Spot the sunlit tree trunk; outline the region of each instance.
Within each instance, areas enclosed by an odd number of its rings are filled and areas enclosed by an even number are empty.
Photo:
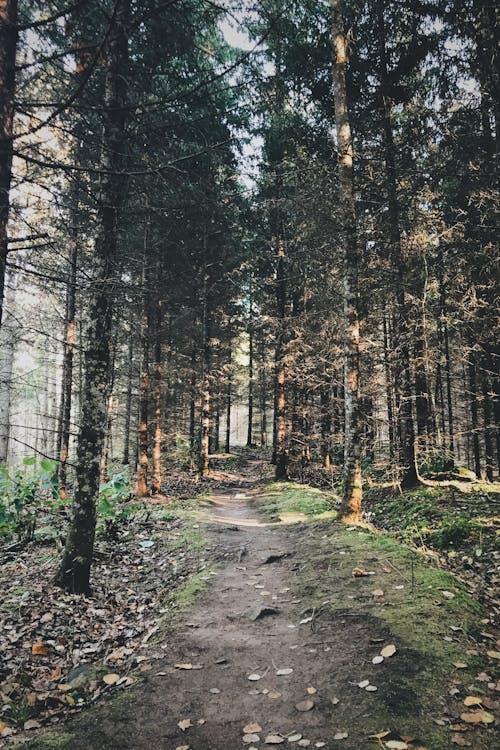
[[[64,498],[67,493],[67,465],[69,453],[73,383],[73,366],[75,342],[76,287],[77,261],[78,256],[77,237],[77,227],[74,223],[69,266],[69,276],[66,297],[65,328],[65,339],[63,357],[61,402],[60,408],[59,483],[59,494]]]
[[[96,519],[96,507],[99,490],[99,471],[107,417],[106,410],[110,376],[110,339],[113,311],[114,290],[112,286],[116,272],[117,230],[117,216],[124,197],[123,163],[127,76],[127,33],[129,18],[129,0],[122,0],[116,4],[113,28],[110,32],[107,51],[107,68],[104,92],[104,121],[101,163],[102,172],[96,219],[97,233],[94,244],[93,261],[95,272],[92,300],[90,306],[90,324],[86,344],[82,418],[78,438],[76,466],[76,485],[73,503],[72,517],[61,563],[54,582],[69,592],[86,593],[90,592],[90,574],[94,544]]]
[[[16,51],[18,37],[17,22],[17,0],[1,0],[0,5],[0,325],[2,321],[3,304],[5,289],[6,266],[8,251],[7,225],[9,216],[13,150],[13,127],[15,88],[15,73]]]
[[[211,302],[209,298],[209,283],[210,279],[207,270],[207,234],[205,228],[203,234],[203,255],[204,259],[203,294],[203,359],[201,405],[201,430],[199,460],[199,473],[202,478],[209,474],[210,437],[211,419],[211,395],[212,339],[212,317]]]
[[[199,463],[200,473],[202,477],[208,475],[209,470],[211,412],[211,325],[208,310],[205,314],[204,331],[203,366],[202,383],[202,399],[201,432],[200,459]]]
[[[332,14],[333,58],[333,84],[339,172],[339,207],[342,229],[343,259],[345,338],[344,401],[345,405],[344,486],[340,515],[345,522],[360,522],[362,518],[361,439],[361,431],[359,401],[359,356],[360,332],[358,306],[358,256],[353,161],[353,147],[346,87],[347,41],[344,30],[343,9],[342,0],[331,0]]]
[[[10,426],[10,415],[13,383],[12,383],[14,359],[16,345],[18,325],[16,321],[15,310],[15,294],[17,283],[18,274],[6,274],[7,281],[6,308],[3,325],[0,331],[0,464],[7,464],[8,454]],[[44,413],[43,417],[45,422],[48,414]]]
[[[285,246],[283,238],[278,238],[277,245],[277,295],[279,328],[276,361],[276,413],[275,417],[276,425],[276,461],[275,476],[276,480],[286,479],[288,475],[288,459],[289,461],[286,419],[286,379],[285,346],[286,306],[285,250]]]

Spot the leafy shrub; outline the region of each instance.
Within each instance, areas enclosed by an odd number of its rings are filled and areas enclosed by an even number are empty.
[[[120,524],[132,516],[137,509],[144,506],[140,503],[128,504],[127,503],[131,496],[131,487],[130,474],[126,468],[116,473],[112,473],[108,481],[100,485],[100,490],[98,508],[98,517],[97,532],[102,533],[109,538],[115,538],[117,537]]]
[[[10,539],[16,536],[21,541],[29,541],[34,538],[36,525],[43,508],[50,506],[52,510],[58,510],[63,502],[58,495],[57,462],[46,459],[41,460],[39,468],[35,468],[36,461],[35,457],[26,457],[23,461],[23,467],[14,469],[11,473],[5,466],[0,466],[0,535]]]

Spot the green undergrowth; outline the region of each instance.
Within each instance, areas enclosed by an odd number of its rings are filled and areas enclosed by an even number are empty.
[[[488,495],[481,496],[481,502],[476,494],[469,499],[464,493],[457,493],[453,488],[423,487],[401,494],[395,494],[386,489],[368,489],[366,496],[366,505],[368,517],[379,527],[390,531],[401,541],[438,550],[481,549],[485,539],[494,546],[498,546],[497,519],[491,515],[490,499]]]
[[[286,519],[293,514],[297,515],[296,521],[311,519],[327,518],[331,520],[337,513],[332,509],[337,499],[333,493],[313,488],[306,485],[298,485],[292,482],[277,482],[267,485],[259,503],[259,508],[265,515],[274,519],[282,518]]]

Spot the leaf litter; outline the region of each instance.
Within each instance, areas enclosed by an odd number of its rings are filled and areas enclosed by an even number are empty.
[[[0,725],[2,736],[14,735],[29,722],[28,728],[37,728],[33,722],[44,724],[58,721],[58,716],[95,701],[112,689],[128,688],[137,682],[130,674],[131,670],[150,671],[155,660],[162,658],[162,651],[152,637],[157,630],[159,621],[171,608],[170,601],[177,587],[183,584],[187,575],[204,570],[205,564],[198,554],[178,544],[184,522],[179,519],[163,520],[159,511],[148,509],[146,514],[137,513],[129,519],[118,539],[97,538],[92,581],[92,596],[80,596],[66,593],[51,584],[61,556],[57,543],[51,545],[33,542],[12,554],[8,550],[0,551],[0,649],[2,656],[0,695],[5,708]],[[143,535],[160,539],[153,545],[139,545]],[[22,719],[16,720],[8,708],[15,705],[21,707]],[[196,669],[200,666],[179,663],[176,669]],[[108,673],[96,679],[95,668]]]

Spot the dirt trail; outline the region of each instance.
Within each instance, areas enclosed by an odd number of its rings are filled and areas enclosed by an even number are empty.
[[[74,750],[113,750],[161,748],[167,750],[188,745],[190,750],[230,750],[262,744],[267,736],[299,734],[314,746],[332,747],[330,714],[334,709],[331,700],[335,695],[332,679],[340,664],[350,662],[350,649],[344,641],[339,652],[331,641],[319,643],[307,624],[301,624],[303,605],[292,597],[293,577],[300,566],[288,531],[278,525],[262,522],[252,507],[252,497],[258,488],[250,480],[211,497],[212,506],[199,521],[206,526],[219,562],[206,592],[200,595],[194,607],[178,625],[163,662],[155,662],[154,672],[148,675],[147,688],[136,691],[133,705],[126,699],[115,706],[104,704],[76,719],[79,728],[71,745]],[[243,743],[243,727],[258,722],[260,742]],[[302,712],[295,705],[308,699],[315,703],[313,710]],[[174,668],[177,663],[189,663],[202,668],[186,670]],[[194,725],[183,732],[177,725],[187,718]],[[279,669],[294,670],[291,674],[277,675]],[[251,681],[247,678],[253,674],[261,675],[261,680]],[[308,694],[307,688],[315,688],[318,693]],[[277,610],[267,614],[264,608]]]
[[[64,740],[52,747],[79,750],[230,750],[263,748],[273,734],[282,746],[354,750],[377,746],[369,735],[391,727],[406,735],[413,724],[413,733],[428,739],[410,746],[438,750],[451,747],[448,738],[433,740],[437,724],[451,723],[461,710],[458,703],[451,711],[446,707],[447,675],[431,671],[438,663],[398,638],[398,656],[374,667],[372,660],[383,644],[393,642],[394,634],[376,614],[376,607],[398,608],[404,600],[413,608],[406,614],[418,629],[429,611],[429,582],[421,584],[417,594],[405,594],[400,571],[388,561],[387,549],[380,553],[366,541],[353,548],[356,536],[324,523],[285,525],[267,521],[257,508],[266,497],[266,485],[255,479],[259,462],[249,462],[242,475],[231,478],[209,498],[198,518],[209,544],[205,556],[215,564],[204,576],[208,588],[198,596],[190,611],[175,620],[175,629],[162,637],[144,683],[81,713],[62,727]],[[434,692],[422,705],[422,678],[428,671],[436,677]],[[490,730],[482,729],[469,746],[476,749],[493,747]],[[372,567],[377,572],[365,579],[353,578],[352,570],[356,563]],[[377,605],[372,590],[383,582],[390,598],[386,605]],[[448,620],[441,614],[443,634],[436,636],[452,649]],[[244,737],[244,727],[256,723],[255,738]],[[310,710],[299,710],[304,701],[311,701]],[[311,618],[310,602],[315,602],[315,618]],[[177,664],[193,665],[190,669],[175,668]]]

